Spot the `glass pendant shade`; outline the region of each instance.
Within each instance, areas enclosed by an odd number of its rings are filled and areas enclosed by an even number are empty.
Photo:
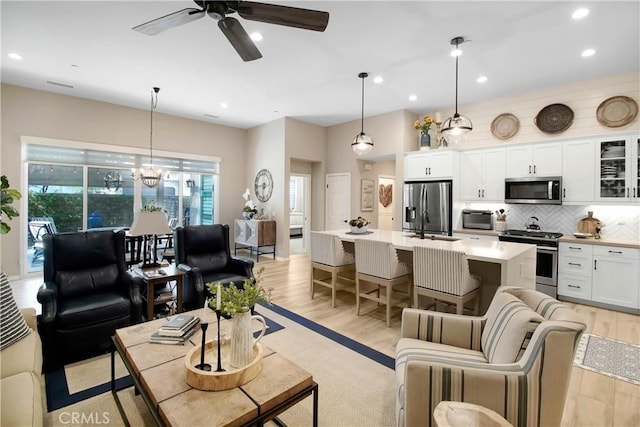
[[[361,132],[355,137],[353,142],[351,146],[355,154],[360,156],[368,153],[372,151],[373,147],[373,141],[371,137],[363,132]]]
[[[458,59],[460,54],[458,46],[465,41],[463,37],[454,37],[450,43],[456,47],[457,54],[455,56],[456,65],[455,72],[455,114],[447,119],[442,123],[441,134],[448,144],[455,144],[464,140],[469,132],[472,131],[473,127],[471,120],[467,117],[458,113]]]
[[[363,72],[358,75],[362,82],[362,90],[361,113],[361,132],[357,134],[353,141],[351,145],[352,149],[356,155],[361,156],[368,153],[372,151],[374,143],[372,138],[364,132],[364,79],[368,77],[368,73]]]
[[[473,128],[471,120],[465,116],[457,113],[453,116],[446,119],[442,126],[441,134],[449,144],[455,144],[461,142],[466,138],[466,134],[470,132]]]

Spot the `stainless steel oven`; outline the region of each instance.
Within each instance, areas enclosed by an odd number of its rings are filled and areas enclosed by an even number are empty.
[[[539,231],[517,230],[508,230],[499,236],[499,241],[505,241],[534,244],[537,246],[536,257],[536,290],[542,292],[555,298],[557,297],[558,265],[558,239],[563,235],[560,233],[552,233]]]

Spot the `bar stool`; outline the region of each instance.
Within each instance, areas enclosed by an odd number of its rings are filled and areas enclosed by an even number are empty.
[[[420,295],[426,296],[435,300],[434,304],[436,312],[438,301],[456,305],[456,314],[463,314],[465,302],[475,300],[472,314],[477,315],[479,310],[479,296],[480,278],[470,274],[466,254],[462,251],[428,247],[414,246],[413,252],[414,298],[414,302],[418,307],[418,299]]]
[[[354,269],[355,259],[353,255],[344,251],[343,243],[338,236],[324,233],[315,232],[311,232],[311,273],[310,290],[311,298],[314,299],[315,285],[320,285],[331,289],[332,304],[332,308],[335,308],[335,301],[338,279],[351,284],[355,283],[354,274]],[[319,274],[320,272],[330,273],[330,276]],[[354,292],[348,288],[344,290]]]
[[[411,289],[412,277],[410,268],[398,260],[396,251],[392,243],[362,239],[355,239],[356,263],[356,307],[357,315],[360,315],[360,299],[365,298],[386,305],[386,325],[390,327],[391,306],[402,306],[403,301],[408,300],[409,303],[403,306],[410,306],[412,297]],[[375,288],[361,284],[364,282],[375,284]],[[384,295],[380,295],[380,288],[384,287]]]

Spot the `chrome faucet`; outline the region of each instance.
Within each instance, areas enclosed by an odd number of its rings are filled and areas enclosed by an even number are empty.
[[[420,233],[420,238],[423,239],[424,239],[424,228],[425,222],[429,224],[430,220],[427,210],[424,210],[422,213],[422,217]]]

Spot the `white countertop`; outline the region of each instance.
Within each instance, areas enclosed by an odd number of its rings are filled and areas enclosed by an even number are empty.
[[[535,247],[535,245],[518,243],[483,240],[477,240],[467,239],[455,240],[448,236],[441,236],[444,238],[451,239],[451,241],[438,240],[432,240],[429,238],[421,239],[413,234],[404,232],[385,230],[369,229],[370,233],[364,234],[354,234],[347,230],[342,229],[338,230],[331,230],[322,232],[339,236],[344,241],[353,242],[356,238],[361,239],[378,240],[392,243],[396,249],[411,251],[414,246],[419,246],[439,248],[464,251],[468,259],[482,261],[498,263],[505,262],[522,254]]]

